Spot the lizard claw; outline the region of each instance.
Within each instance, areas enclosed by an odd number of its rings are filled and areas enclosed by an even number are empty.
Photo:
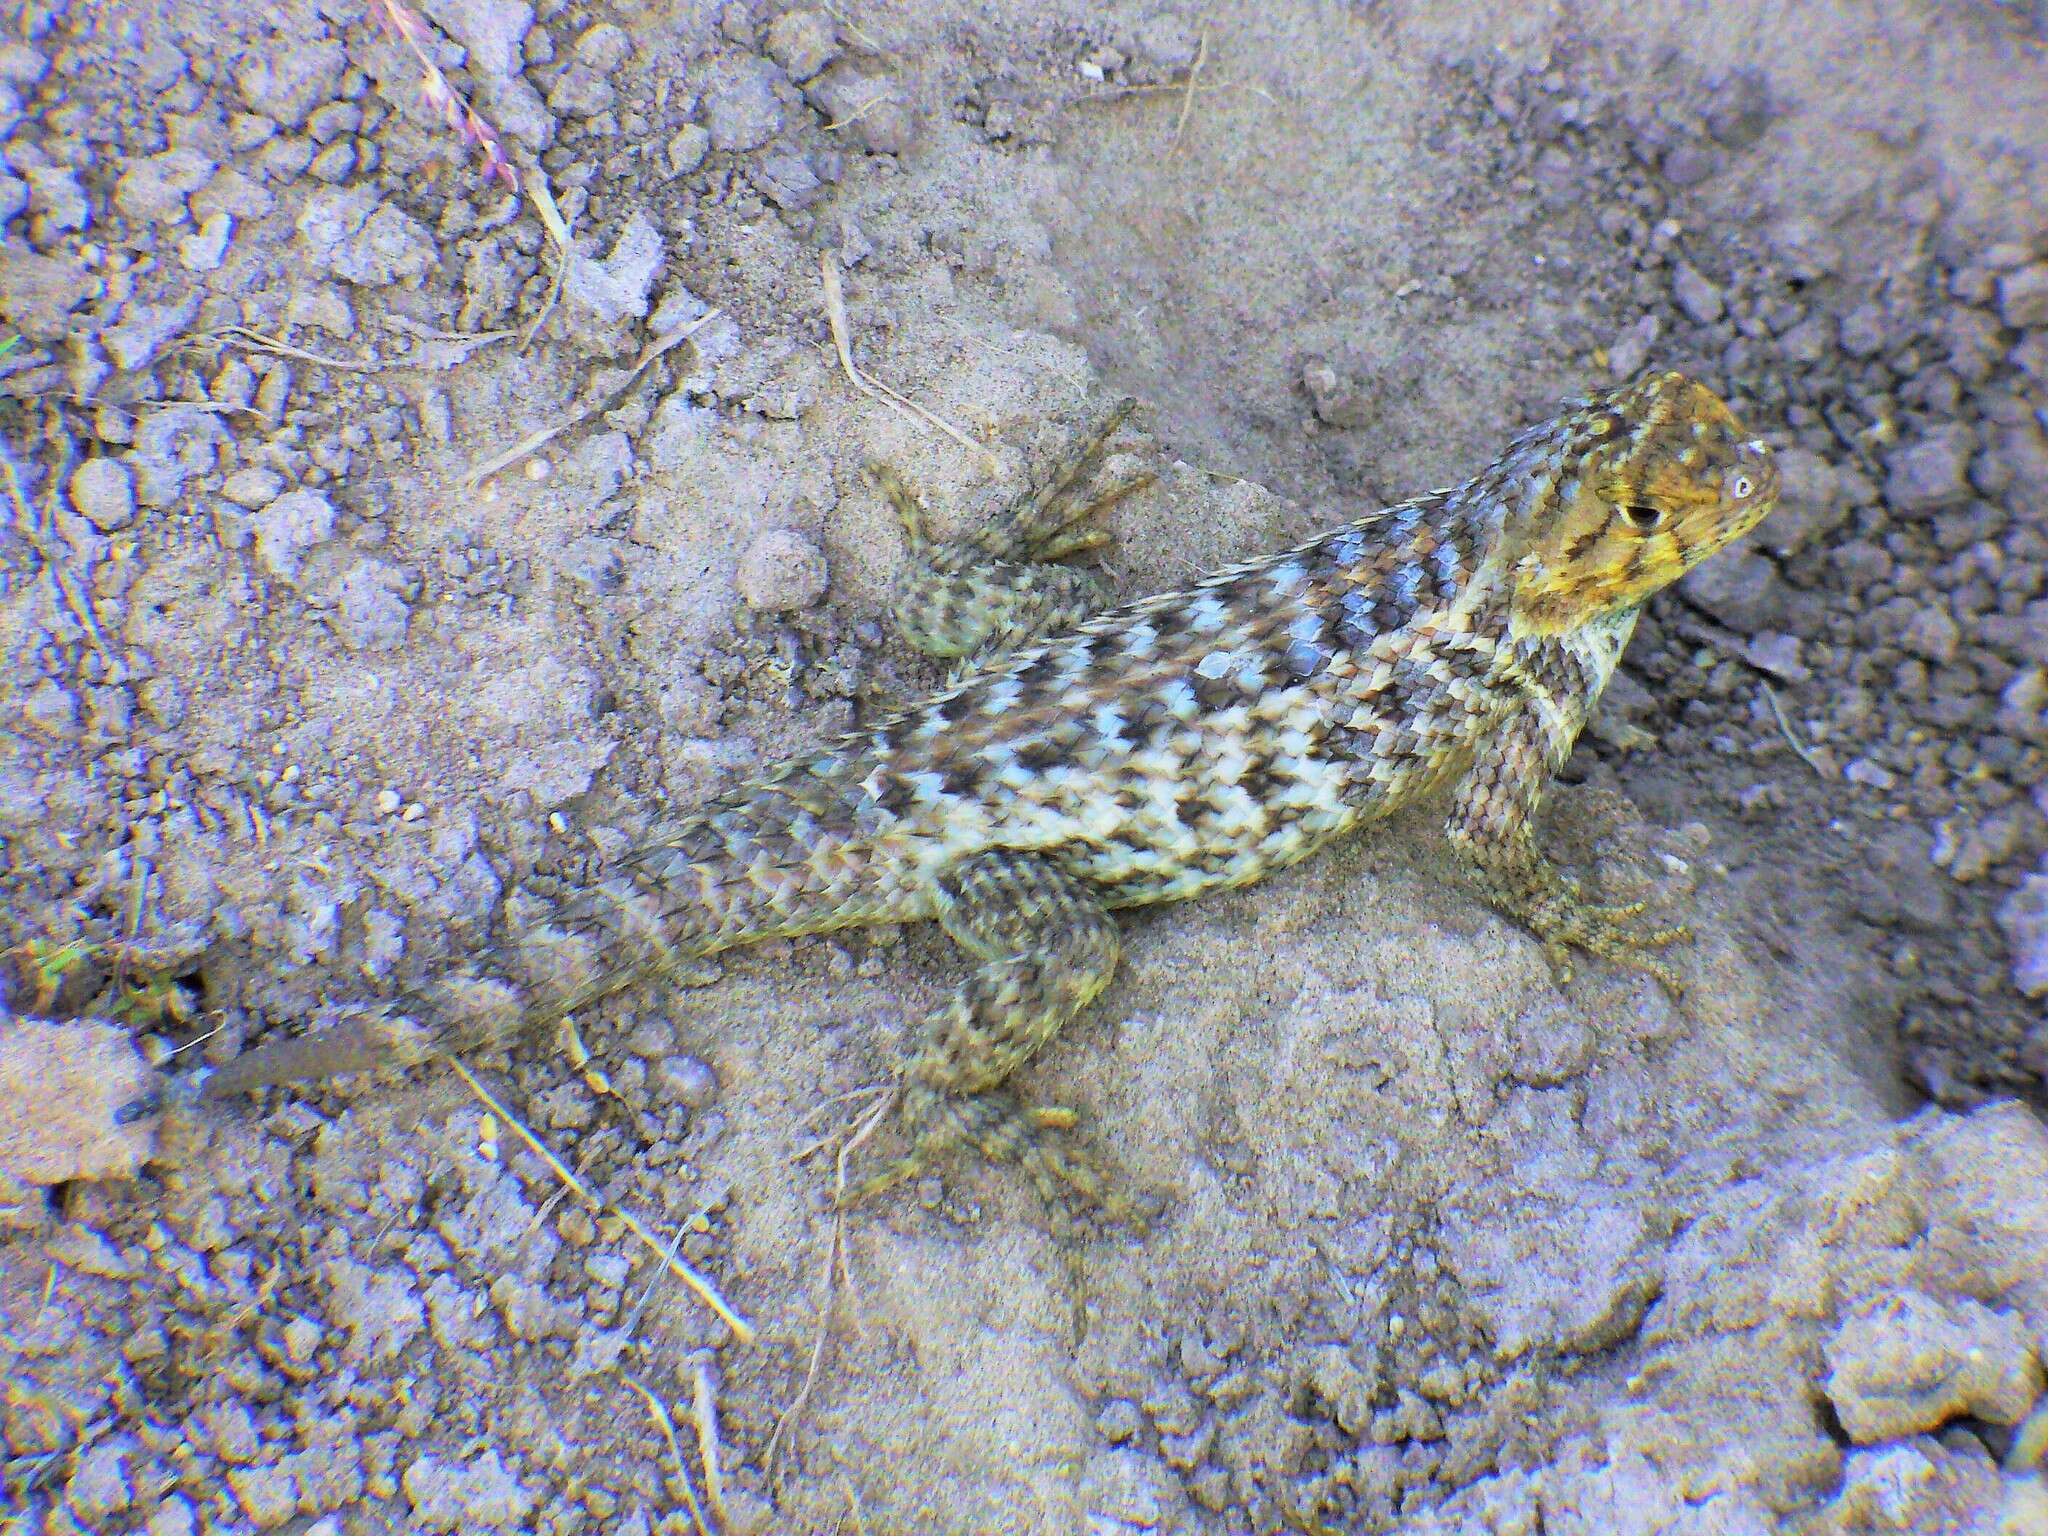
[[[1631,921],[1648,909],[1644,902],[1605,904],[1583,901],[1574,890],[1551,898],[1528,916],[1529,925],[1543,941],[1555,982],[1561,987],[1569,983],[1574,973],[1570,950],[1580,949],[1620,966],[1650,974],[1676,1001],[1684,996],[1685,984],[1674,968],[1651,952],[1690,940],[1690,930],[1680,925],[1640,928]]]
[[[1032,1181],[1062,1235],[1071,1231],[1080,1210],[1095,1210],[1117,1224],[1138,1225],[1142,1217],[1134,1205],[1109,1187],[1091,1159],[1047,1133],[1071,1132],[1080,1118],[1070,1107],[1051,1105],[1025,1107],[1006,1094],[951,1095],[916,1087],[905,1095],[903,1113],[912,1148],[837,1199],[836,1207],[843,1210],[866,1201],[924,1173],[940,1152],[961,1144],[974,1146],[992,1161],[1017,1163]]]

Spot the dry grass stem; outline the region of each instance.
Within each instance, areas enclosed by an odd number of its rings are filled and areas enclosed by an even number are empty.
[[[574,253],[569,228],[552,196],[544,175],[537,168],[530,171],[527,178],[527,191],[556,249],[555,268],[548,295],[520,345],[521,353],[528,349],[557,305],[564,286],[567,270]]]
[[[698,1536],[712,1536],[682,1455],[672,1415],[658,1396],[637,1379],[630,1376],[621,1376],[622,1381],[643,1398],[665,1440],[670,1458],[674,1465],[676,1484],[689,1511]]]
[[[283,357],[335,370],[367,373],[382,372],[383,364],[332,357],[312,352],[241,325],[230,325],[208,334],[209,338],[238,346],[245,350]]]
[[[681,342],[688,340],[720,314],[720,310],[712,309],[681,330],[648,343],[626,377],[601,397],[584,403],[555,424],[539,430],[469,469],[459,483],[466,492],[473,492],[487,479],[527,457],[551,440],[611,406],[630,389],[647,367]]]
[[[729,1523],[730,1517],[725,1504],[721,1446],[717,1420],[715,1388],[708,1362],[700,1355],[693,1365],[693,1416],[696,1423],[699,1453],[705,1476],[707,1498],[713,1513],[721,1523]]]
[[[1169,153],[1178,148],[1193,106],[1199,76],[1206,60],[1208,37],[1206,27],[1198,38],[1197,50],[1186,80],[1186,90],[1177,120],[1169,144]]]
[[[515,193],[519,190],[518,176],[505,155],[499,134],[450,83],[426,51],[424,23],[400,0],[372,0],[384,29],[411,52],[422,70],[421,93],[429,107],[439,113],[448,129],[462,142],[475,145],[484,152],[486,176],[499,178]]]
[[[1775,691],[1768,682],[1762,682],[1761,687],[1782,737],[1793,752],[1818,776],[1824,779],[1829,776],[1812,748],[1806,745],[1794,731]]]
[[[448,1056],[449,1064],[480,1101],[516,1133],[522,1142],[546,1163],[552,1172],[594,1211],[615,1216],[668,1270],[715,1312],[741,1342],[751,1344],[757,1336],[754,1327],[731,1307],[713,1285],[679,1257],[667,1253],[634,1215],[602,1198],[571,1170],[515,1115],[491,1094],[460,1060]]]
[[[840,1146],[835,1161],[833,1221],[826,1254],[823,1291],[818,1326],[803,1381],[792,1401],[779,1417],[762,1456],[763,1473],[773,1479],[777,1454],[785,1435],[807,1407],[820,1374],[838,1296],[854,1292],[845,1236],[845,1197],[848,1187],[847,1167],[851,1155],[872,1136],[896,1104],[894,1085],[876,1084],[838,1096],[841,1101],[886,1088],[891,1091],[862,1118]]]
[[[1000,469],[993,456],[960,429],[877,380],[870,379],[857,368],[853,360],[842,283],[837,263],[831,252],[823,252],[820,259],[822,288],[827,316],[841,366],[849,381],[861,392],[885,404],[915,422],[923,422],[951,438],[974,454],[990,475]]]

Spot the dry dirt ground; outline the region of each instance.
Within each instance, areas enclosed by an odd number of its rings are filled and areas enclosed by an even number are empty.
[[[11,0],[0,45],[0,415],[14,488],[0,545],[0,927],[14,1021],[0,1037],[0,1528],[9,1531],[1192,1532],[2046,1532],[2048,803],[2048,20],[2027,4],[1308,4],[675,4],[430,0],[409,43],[364,0]],[[1116,984],[1031,1072],[1162,1213],[1063,1249],[1023,1180],[964,1162],[854,1217],[834,1263],[833,1160],[955,962],[937,935],[881,933],[744,952],[715,988],[629,992],[562,1039],[467,1064],[497,1110],[445,1065],[137,1118],[152,1085],[432,975],[718,786],[938,680],[881,622],[900,535],[865,466],[890,459],[950,527],[988,516],[1038,459],[1125,392],[1142,403],[1117,450],[1160,482],[1113,512],[1118,578],[1138,593],[1470,471],[1559,398],[1652,363],[1697,371],[1781,448],[1790,490],[1758,535],[1654,603],[1548,829],[1563,854],[1694,923],[1686,1002],[1596,965],[1561,991],[1532,940],[1470,896],[1422,812],[1255,889],[1134,920]],[[833,355],[820,260],[841,271],[858,361],[969,441],[856,392]],[[422,98],[421,55],[502,134],[518,193]],[[685,1263],[753,1327],[745,1338],[677,1275]],[[520,1137],[521,1124],[576,1172],[595,1210]]]

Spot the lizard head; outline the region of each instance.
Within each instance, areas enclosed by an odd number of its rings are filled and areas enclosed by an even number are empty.
[[[1709,389],[1677,372],[1650,374],[1585,402],[1560,423],[1546,458],[1553,475],[1548,493],[1529,508],[1512,573],[1511,625],[1516,636],[1555,635],[1640,603],[1755,525],[1776,503],[1780,478],[1769,447],[1745,433],[1725,403]]]

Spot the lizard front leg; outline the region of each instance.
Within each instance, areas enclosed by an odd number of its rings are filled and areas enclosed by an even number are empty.
[[[1455,805],[1446,823],[1446,834],[1467,862],[1488,902],[1524,924],[1541,939],[1560,983],[1571,979],[1570,949],[1575,947],[1654,977],[1676,998],[1684,987],[1674,968],[1650,952],[1690,937],[1683,927],[1641,929],[1630,922],[1644,910],[1644,903],[1600,904],[1586,900],[1577,882],[1545,857],[1534,837],[1533,818],[1551,776],[1570,750],[1533,702],[1517,709],[1483,745],[1456,793]]]
[[[1088,520],[1154,479],[1147,473],[1119,483],[1084,503],[1074,492],[1135,404],[1124,399],[987,526],[950,540],[936,541],[924,529],[922,508],[888,465],[873,465],[872,473],[897,510],[909,537],[911,561],[899,578],[891,602],[897,628],[913,646],[931,656],[975,662],[1080,623],[1110,602],[1110,587],[1098,573],[1057,562],[1108,544],[1111,535]]]
[[[945,871],[937,881],[940,925],[979,963],[950,1001],[923,1020],[900,1105],[910,1152],[851,1192],[848,1203],[868,1198],[922,1172],[942,1151],[964,1142],[991,1159],[1021,1163],[1056,1215],[1071,1195],[1121,1214],[1125,1203],[1106,1193],[1102,1179],[1090,1163],[1046,1134],[1072,1127],[1071,1111],[1025,1106],[1005,1088],[1006,1081],[1104,988],[1118,963],[1118,927],[1091,887],[1042,855],[995,850],[967,859]]]

